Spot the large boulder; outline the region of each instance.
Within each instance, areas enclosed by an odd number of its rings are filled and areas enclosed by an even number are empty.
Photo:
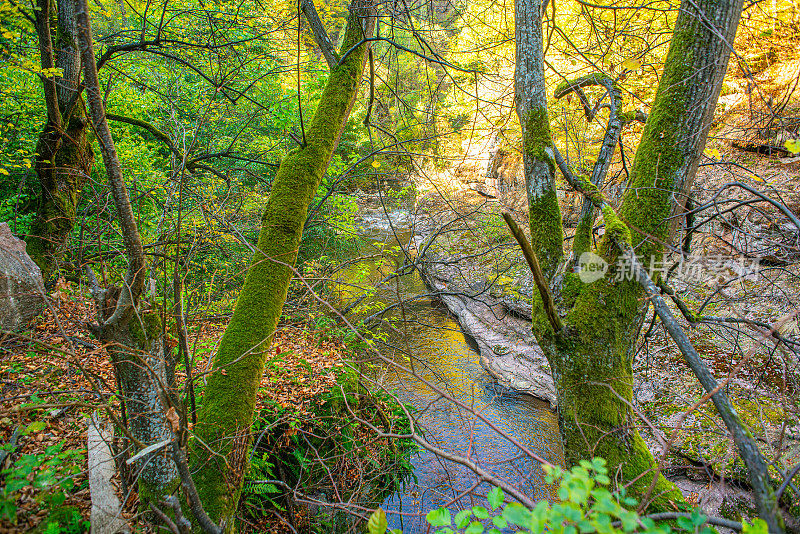
[[[26,243],[13,235],[7,223],[0,223],[0,330],[12,330],[25,326],[28,322],[41,313],[45,305],[44,296],[44,285],[40,269],[26,252]]]

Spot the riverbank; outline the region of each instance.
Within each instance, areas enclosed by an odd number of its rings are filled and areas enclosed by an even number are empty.
[[[519,316],[524,309],[523,303],[513,308],[507,302],[493,296],[490,285],[483,279],[468,285],[460,285],[455,281],[462,277],[469,280],[469,274],[459,265],[458,258],[453,256],[440,258],[423,257],[419,263],[420,272],[430,290],[437,293],[439,298],[457,319],[465,334],[471,337],[478,349],[481,364],[487,372],[503,386],[518,392],[525,393],[546,401],[555,409],[557,404],[554,385],[547,360],[536,342],[531,330],[530,317]]]
[[[473,222],[458,221],[459,231],[451,229],[430,244],[435,231],[415,241],[423,255],[416,260],[428,285],[457,318],[465,332],[474,337],[481,354],[481,365],[503,385],[547,400],[554,396],[547,364],[530,333],[531,278],[515,243],[503,242],[504,225],[498,221],[499,203],[484,203],[480,209],[462,208],[462,213],[472,213]],[[711,403],[694,404],[704,395],[701,386],[659,323],[648,314],[634,358],[634,405],[641,417],[640,432],[654,455],[661,456],[664,442],[674,437],[663,470],[681,489],[689,502],[700,506],[709,513],[736,519],[753,515],[754,509],[745,470]],[[727,380],[727,394],[758,441],[766,458],[777,458],[771,469],[776,480],[800,460],[800,444],[791,395],[795,378],[786,354],[777,354],[759,333],[747,333],[719,327],[696,325],[687,332],[718,380]],[[721,294],[715,285],[698,285],[674,275],[670,282],[685,300],[696,306],[705,301],[721,300],[715,313],[749,317],[774,324],[776,309],[781,309],[781,300],[790,305],[791,296],[775,293],[776,280],[768,278],[728,286]],[[758,307],[740,310],[736,299],[748,299],[771,290],[774,308]],[[795,497],[784,496],[783,503],[788,511],[798,505],[792,485],[788,489]],[[439,216],[443,228],[460,217],[456,214],[449,218]]]

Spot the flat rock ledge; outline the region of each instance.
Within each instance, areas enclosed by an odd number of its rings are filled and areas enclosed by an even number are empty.
[[[463,331],[473,338],[479,349],[480,363],[499,384],[510,389],[531,395],[549,402],[554,409],[557,405],[555,389],[547,360],[536,342],[531,330],[531,322],[512,313],[504,302],[490,295],[488,290],[481,284],[470,286],[457,265],[444,259],[429,259],[420,262],[421,275],[430,289],[439,293],[439,297],[451,313],[456,316]]]

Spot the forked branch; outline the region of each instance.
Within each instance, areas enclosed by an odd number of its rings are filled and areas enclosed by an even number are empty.
[[[339,62],[339,57],[316,10],[313,0],[300,0],[300,7],[308,22],[314,36],[315,41],[320,48],[331,71]]]

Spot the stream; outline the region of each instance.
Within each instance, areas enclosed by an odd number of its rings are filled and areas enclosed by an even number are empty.
[[[394,328],[384,327],[386,337],[380,348],[383,354],[406,367],[413,368],[420,377],[436,385],[545,459],[557,464],[563,462],[556,416],[547,402],[501,387],[489,376],[480,364],[474,341],[463,333],[457,321],[440,302],[425,298],[417,298],[404,305],[405,325],[400,322],[401,310],[395,309],[391,317],[398,320]],[[377,372],[383,383],[404,402],[417,408],[417,423],[430,443],[448,452],[469,458],[498,477],[515,485],[528,495],[537,499],[552,497],[552,489],[546,485],[541,467],[475,415],[443,398],[412,374],[387,366]],[[475,474],[458,463],[440,458],[424,449],[411,456],[414,476],[384,502],[390,529],[398,529],[407,534],[429,532],[425,517],[428,511],[447,504],[452,514],[472,505],[488,506],[483,496],[491,488],[485,482],[468,491],[476,482]],[[362,255],[375,255],[378,251],[391,260],[402,262],[402,253],[396,246],[399,241],[405,243],[412,237],[408,224],[408,213],[397,210],[390,217],[395,227],[393,232],[385,217],[364,217],[360,232],[366,243]],[[350,266],[337,273],[341,302],[347,302],[361,293],[349,284],[365,286],[382,279],[397,268],[391,262],[373,258]],[[396,303],[399,295],[403,299],[426,294],[428,290],[418,272],[414,271],[382,285],[366,302],[375,305]],[[414,354],[409,361],[407,353]]]

